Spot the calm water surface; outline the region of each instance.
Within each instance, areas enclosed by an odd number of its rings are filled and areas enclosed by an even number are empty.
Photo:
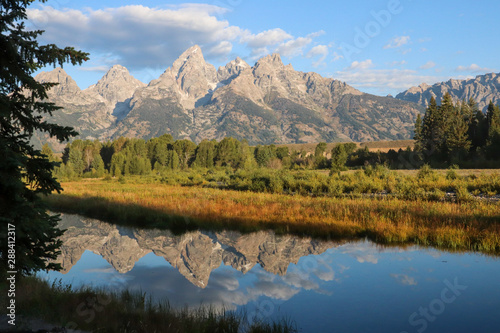
[[[474,253],[456,254],[420,247],[384,248],[368,241],[350,242],[332,242],[264,232],[243,235],[236,232],[210,232],[196,231],[177,236],[166,230],[146,230],[125,228],[73,215],[64,215],[60,227],[68,229],[63,238],[62,254],[58,260],[63,266],[63,271],[40,274],[51,280],[58,279],[75,286],[86,285],[101,286],[115,290],[120,289],[141,290],[156,299],[168,299],[173,306],[198,308],[202,304],[228,309],[245,310],[249,320],[293,318],[301,332],[500,332],[500,258]]]

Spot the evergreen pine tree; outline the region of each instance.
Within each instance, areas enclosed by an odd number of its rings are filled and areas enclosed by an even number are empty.
[[[454,130],[453,123],[458,115],[456,109],[451,96],[447,91],[442,98],[441,104],[438,108],[438,120],[437,125],[440,130],[440,137],[438,141],[439,143],[439,149],[438,159],[442,161],[446,160],[449,156],[448,138]]]
[[[16,270],[24,274],[30,274],[39,269],[60,268],[49,260],[56,258],[60,242],[57,238],[63,233],[57,228],[58,217],[49,214],[40,197],[53,191],[62,191],[61,186],[51,174],[55,164],[30,144],[30,139],[35,131],[47,133],[62,142],[77,133],[70,128],[46,122],[42,116],[50,115],[59,109],[53,104],[46,102],[48,91],[55,83],[39,83],[33,77],[35,71],[47,65],[60,65],[69,61],[76,65],[87,59],[87,54],[68,48],[61,49],[54,45],[39,45],[37,39],[43,32],[26,30],[24,22],[27,18],[26,9],[34,0],[17,1],[1,0],[0,5],[0,157],[0,220],[3,227],[0,231],[0,255],[3,259],[1,264],[6,265],[8,249],[7,238],[8,227],[15,229],[16,239],[16,258],[14,267],[4,266],[1,271]]]
[[[468,135],[471,141],[471,151],[475,152],[480,147],[484,146],[486,141],[485,129],[486,121],[483,112],[478,108],[477,104],[473,98],[470,98],[468,102],[468,107],[472,116],[469,125]]]
[[[500,160],[500,107],[490,102],[488,109],[487,115],[488,131],[488,136],[486,146],[486,154],[489,159]]]
[[[486,115],[488,130],[487,129],[488,136],[488,140],[496,132],[497,132],[500,126],[500,109],[498,106],[494,105],[492,101],[490,101],[487,111],[487,115]]]
[[[422,133],[422,118],[420,114],[418,114],[416,119],[414,131],[414,135],[413,139],[415,140],[415,144],[414,149],[417,153],[421,154],[423,149],[424,143]]]
[[[469,127],[466,118],[471,116],[465,109],[466,115],[463,114],[464,108],[458,103],[457,106],[451,109],[447,117],[446,147],[447,151],[449,164],[457,164],[466,158],[471,145],[468,133]]]
[[[429,160],[439,152],[444,136],[442,120],[441,115],[440,117],[438,107],[434,97],[431,98],[422,122],[421,138],[422,142],[422,148],[424,155],[424,159]]]

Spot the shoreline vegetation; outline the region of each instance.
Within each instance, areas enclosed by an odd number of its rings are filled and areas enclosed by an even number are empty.
[[[291,319],[283,318],[272,321],[251,321],[244,312],[213,308],[209,305],[193,309],[184,308],[176,309],[169,305],[168,300],[154,301],[144,293],[125,290],[116,291],[87,286],[75,288],[70,285],[63,285],[59,279],[50,283],[35,276],[20,279],[16,295],[18,310],[23,316],[17,319],[16,328],[28,327],[29,331],[24,330],[21,332],[66,332],[70,330],[74,332],[108,332],[112,333],[133,332],[164,332],[189,333],[193,332],[264,333],[282,333],[297,332],[296,324]],[[0,292],[7,288],[3,282],[0,286]],[[8,306],[3,300],[0,304]]]
[[[156,176],[137,176],[97,179],[87,179],[62,183],[65,190],[62,194],[53,194],[45,199],[52,211],[78,214],[114,223],[149,228],[168,228],[178,233],[192,229],[230,229],[246,232],[265,229],[271,229],[278,233],[286,233],[323,238],[351,240],[365,238],[380,244],[395,245],[414,244],[455,251],[477,251],[496,255],[500,254],[500,209],[496,194],[500,192],[500,175],[495,173],[461,176],[452,168],[441,174],[427,167],[422,167],[415,176],[407,175],[381,167],[369,167],[362,171],[339,173],[328,175],[315,171],[293,172],[267,169],[245,172],[241,170],[196,170],[171,172]]]

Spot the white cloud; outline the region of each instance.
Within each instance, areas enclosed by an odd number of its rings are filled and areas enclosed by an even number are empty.
[[[311,50],[307,53],[306,57],[309,58],[319,57],[319,59],[314,62],[313,61],[313,66],[317,67],[318,66],[324,64],[324,60],[325,60],[329,53],[329,49],[327,45],[318,45],[311,48]]]
[[[268,297],[272,298],[276,300],[288,300],[301,291],[299,289],[294,287],[283,283],[278,283],[281,281],[263,281],[261,280],[254,283],[254,288],[247,288],[248,293],[253,296],[252,298],[256,299],[257,296],[264,295]]]
[[[399,66],[402,66],[408,63],[407,62],[406,60],[401,60],[403,61],[394,61],[389,64],[393,67]]]
[[[289,57],[294,57],[300,55],[304,54],[303,53],[304,48],[312,42],[312,39],[311,39],[307,37],[298,37],[298,38],[285,42],[279,45],[275,50],[275,52],[277,52],[284,56]]]
[[[378,263],[378,259],[375,255],[371,254],[361,254],[355,256],[357,261],[360,263],[365,263],[365,262],[369,263],[376,264]]]
[[[256,49],[262,49],[268,46],[274,45],[293,38],[293,36],[287,33],[279,28],[268,30],[257,34],[253,34],[246,32],[244,36],[239,41],[246,44],[251,48]]]
[[[482,67],[476,64],[472,64],[468,66],[458,66],[455,70],[455,71],[460,72],[478,73],[483,72],[481,73],[491,72],[495,72],[495,69],[488,68]]]
[[[409,43],[410,39],[410,37],[408,36],[398,36],[400,37],[396,37],[389,41],[389,43],[382,48],[386,49],[398,48]]]
[[[227,41],[222,41],[210,48],[206,54],[207,57],[222,57],[231,53],[232,49],[233,46],[231,42]]]
[[[313,39],[325,33],[323,31],[319,31],[310,34],[305,37],[298,37],[288,41],[280,44],[275,50],[275,51],[286,57],[293,57],[303,55],[305,47],[312,43]]]
[[[419,69],[425,70],[428,69],[434,68],[436,65],[437,64],[432,61],[428,61],[428,62],[420,66]]]
[[[332,61],[334,61],[334,62],[339,60],[344,59],[344,56],[339,54],[336,52],[333,53],[333,57]]]
[[[335,73],[334,78],[345,82],[359,89],[369,89],[384,94],[388,91],[402,91],[425,82],[429,83],[443,81],[444,78],[432,76],[419,75],[417,71],[405,69],[378,69],[370,68],[374,65],[370,62],[372,66],[363,68],[363,66],[353,67],[353,65]]]
[[[104,72],[108,70],[110,66],[102,65],[100,66],[88,67],[84,67],[80,68],[80,70],[88,72]]]
[[[368,60],[360,61],[362,62],[356,61],[352,62],[350,66],[349,67],[345,69],[345,71],[360,70],[364,70],[373,67],[373,63],[371,59],[366,59]]]
[[[132,69],[144,67],[167,67],[175,60],[178,55],[194,44],[199,44],[206,49],[212,49],[215,57],[225,52],[230,52],[229,42],[238,38],[244,32],[238,27],[229,25],[227,21],[218,20],[214,15],[226,10],[216,6],[192,4],[172,7],[165,9],[151,8],[139,5],[127,6],[97,10],[88,9],[84,11],[74,10],[60,10],[45,6],[40,9],[28,10],[29,21],[36,27],[44,29],[43,41],[64,45],[72,45],[88,52],[99,54],[112,52],[118,58],[121,64]]]
[[[326,45],[318,45],[314,47],[307,53],[306,57],[311,58],[317,56],[324,56],[328,55],[328,46]]]
[[[311,280],[309,274],[302,274],[294,272],[289,272],[281,279],[289,285],[299,289],[308,290],[315,290],[319,288],[319,285],[315,282]]]
[[[28,20],[33,28],[45,30],[41,42],[60,45],[69,45],[91,53],[91,63],[86,65],[94,70],[119,63],[132,70],[153,69],[166,69],[188,48],[196,44],[200,45],[207,59],[224,59],[232,53],[234,42],[247,46],[250,51],[249,57],[255,59],[276,51],[287,57],[303,55],[305,48],[324,31],[314,32],[304,37],[292,35],[279,28],[271,29],[255,34],[248,30],[232,25],[221,17],[229,10],[214,5],[194,4],[185,4],[154,8],[140,5],[125,6],[95,10],[89,8],[82,10],[58,9],[48,6],[28,10]],[[313,48],[312,52],[316,53],[320,50]],[[325,59],[319,59],[318,64]]]
[[[394,278],[399,283],[403,285],[414,286],[418,284],[414,278],[405,274],[390,274],[390,276]]]

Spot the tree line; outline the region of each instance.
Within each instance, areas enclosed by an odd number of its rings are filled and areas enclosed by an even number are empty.
[[[450,94],[446,92],[439,106],[433,96],[423,117],[418,116],[415,126],[415,150],[418,159],[431,164],[457,164],[475,160],[477,165],[482,161],[500,161],[500,107],[491,101],[487,109],[486,115],[479,109],[474,99],[464,100],[454,103]]]
[[[266,145],[250,146],[246,140],[240,141],[230,137],[225,138],[218,142],[214,140],[203,140],[198,144],[186,139],[176,140],[169,134],[165,134],[159,137],[147,140],[121,137],[115,140],[102,143],[97,140],[76,140],[67,144],[61,156],[57,156],[46,143],[42,148],[42,153],[46,155],[51,162],[58,162],[59,166],[55,168],[55,175],[59,178],[68,179],[78,177],[101,177],[108,175],[116,177],[130,175],[144,175],[153,172],[161,172],[194,168],[216,168],[249,169],[259,168],[282,169],[327,169],[331,168],[339,171],[345,169],[347,164],[355,165],[361,157],[363,165],[367,159],[374,158],[367,148],[359,149],[355,143],[338,144],[331,151],[327,151],[327,145],[324,141],[317,145],[312,153],[302,150],[291,150],[286,146]]]

